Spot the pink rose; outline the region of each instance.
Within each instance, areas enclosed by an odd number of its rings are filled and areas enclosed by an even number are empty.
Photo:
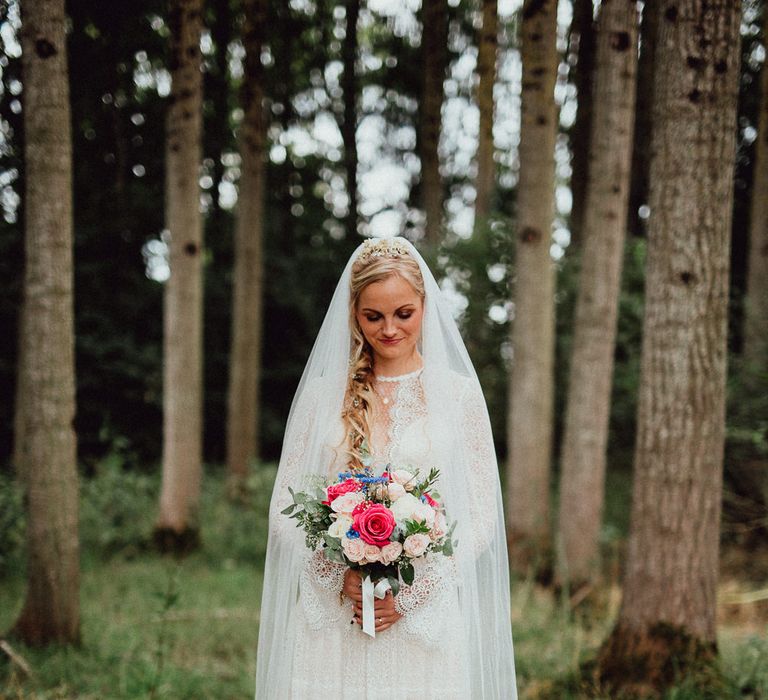
[[[393,482],[388,485],[388,495],[391,501],[394,501],[406,494],[405,488],[399,483]]]
[[[435,517],[435,521],[430,533],[430,538],[434,541],[438,540],[446,535],[448,529],[446,517],[443,513],[438,512]]]
[[[334,484],[327,487],[326,492],[327,497],[323,504],[325,505],[329,505],[338,497],[349,492],[358,491],[362,488],[360,483],[352,479],[348,479],[338,484]]]
[[[426,551],[427,547],[430,543],[430,539],[425,533],[417,533],[406,538],[403,546],[406,556],[413,558],[421,556]]]
[[[365,542],[373,545],[382,546],[386,545],[395,526],[395,519],[391,511],[382,504],[374,504],[363,510],[354,514],[353,528],[360,533],[360,538]]]
[[[357,538],[351,539],[344,537],[342,540],[342,546],[345,556],[351,561],[356,563],[362,561],[365,557],[365,544],[361,539]]]
[[[399,542],[395,541],[387,544],[381,550],[381,561],[385,564],[390,564],[397,560],[403,550],[403,545]]]

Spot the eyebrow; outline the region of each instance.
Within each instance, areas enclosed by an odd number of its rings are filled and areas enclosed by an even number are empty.
[[[409,307],[414,307],[415,309],[415,304],[411,303],[407,303],[407,304],[401,306],[396,309],[395,312],[402,310],[403,310]],[[364,308],[360,310],[364,312],[369,311],[377,313],[382,313],[377,310],[369,307]]]

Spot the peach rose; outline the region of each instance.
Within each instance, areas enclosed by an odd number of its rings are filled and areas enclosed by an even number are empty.
[[[365,500],[365,496],[359,491],[346,493],[334,499],[331,504],[331,508],[334,512],[347,514],[351,513],[358,504]]]
[[[394,502],[401,497],[406,494],[406,491],[402,484],[395,482],[393,482],[388,485],[388,493],[390,500]]]
[[[430,539],[425,533],[417,533],[406,538],[403,548],[406,556],[413,558],[421,556],[423,554],[430,543]]]
[[[381,559],[382,550],[378,546],[370,544],[366,544],[364,548],[364,554],[365,558],[368,562],[373,563],[380,561]]]
[[[403,486],[407,491],[411,491],[415,486],[415,475],[406,470],[401,469],[392,472],[392,478],[396,484],[397,483]]]
[[[362,561],[365,557],[365,544],[361,539],[357,538],[351,539],[344,537],[342,540],[342,546],[345,556],[351,561],[356,563]]]
[[[403,550],[403,545],[399,542],[395,541],[388,544],[381,549],[381,561],[385,564],[391,564],[400,556]]]

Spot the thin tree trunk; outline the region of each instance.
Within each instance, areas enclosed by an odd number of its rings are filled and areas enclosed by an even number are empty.
[[[448,17],[446,0],[424,0],[422,7],[423,94],[420,114],[421,128],[421,191],[423,206],[426,215],[425,242],[432,247],[440,242],[443,211],[443,187],[440,173],[439,146],[441,127],[441,113],[443,98],[443,86],[447,57],[447,39]]]
[[[603,0],[599,10],[590,161],[590,176],[586,193],[580,276],[562,455],[558,530],[563,550],[558,579],[576,584],[596,578],[599,553],[599,533],[602,514],[609,414],[618,307],[631,162],[637,53],[637,10],[635,0]]]
[[[199,536],[197,518],[202,472],[202,227],[198,179],[201,158],[202,88],[200,44],[202,0],[170,0],[170,46],[172,85],[167,120],[166,173],[166,220],[170,235],[170,276],[165,289],[164,326],[164,433],[162,483],[159,518],[156,527],[156,541],[162,550],[184,551],[197,545]]]
[[[632,511],[622,602],[616,626],[600,653],[601,674],[607,685],[635,689],[668,686],[676,669],[684,670],[689,663],[709,660],[716,652],[715,621],[723,462],[729,266],[740,48],[740,0],[685,0],[660,7],[654,96],[649,235]]]
[[[346,0],[346,31],[342,49],[344,70],[342,77],[342,87],[344,99],[344,115],[342,127],[347,185],[347,190],[350,200],[347,221],[347,237],[350,242],[357,242],[359,238],[357,231],[358,218],[357,201],[357,176],[358,160],[356,140],[357,118],[357,83],[355,71],[358,47],[357,34],[357,28],[360,6],[360,0]]]
[[[554,306],[554,269],[550,254],[551,234],[554,215],[554,152],[557,124],[557,113],[554,95],[557,64],[556,37],[556,0],[526,0],[522,14],[522,117],[519,153],[520,179],[517,188],[518,206],[515,263],[516,279],[514,295],[515,311],[512,332],[513,357],[509,391],[508,436],[507,522],[511,562],[516,569],[524,570],[547,550],[549,543],[549,488],[553,414]]]
[[[72,151],[64,0],[29,0],[22,5],[22,63],[24,89],[25,167],[26,171],[24,307],[20,331],[19,385],[23,400],[17,405],[16,463],[26,491],[28,560],[27,567],[27,595],[12,632],[29,645],[80,642],[79,598],[78,485],[74,424],[75,410],[75,382],[73,300]]]
[[[645,222],[639,215],[640,206],[648,203],[650,162],[651,154],[649,146],[651,140],[654,73],[654,50],[657,40],[659,19],[658,0],[647,0],[644,4],[641,21],[640,53],[636,94],[636,108],[632,171],[627,228],[635,236],[645,235]]]
[[[768,366],[768,68],[764,63],[761,73],[761,87],[758,135],[755,147],[754,175],[750,219],[748,270],[745,303],[744,345],[743,356],[745,361],[751,369],[765,371]],[[768,37],[768,9],[764,8],[764,43]]]
[[[259,392],[261,361],[263,291],[263,233],[264,229],[266,120],[263,108],[263,75],[261,55],[267,10],[267,0],[245,0],[244,44],[246,53],[245,68],[241,98],[244,117],[240,130],[241,171],[235,239],[235,256],[229,390],[228,395],[227,446],[230,495],[236,495],[247,476],[250,463],[258,458]]]
[[[496,79],[496,68],[498,41],[498,25],[497,0],[482,0],[482,27],[480,31],[477,70],[479,78],[477,97],[480,116],[479,125],[479,138],[477,154],[477,168],[475,214],[476,225],[482,225],[490,214],[495,188],[496,168],[494,158],[493,125],[494,115],[494,87]]]
[[[571,242],[576,246],[583,237],[584,220],[586,209],[585,202],[590,164],[589,156],[591,145],[593,103],[594,103],[592,82],[594,74],[596,43],[592,0],[574,0],[571,34],[571,41],[577,43],[577,62],[573,70],[577,96],[577,108],[576,119],[571,130],[572,170],[571,180],[572,206],[570,217]]]

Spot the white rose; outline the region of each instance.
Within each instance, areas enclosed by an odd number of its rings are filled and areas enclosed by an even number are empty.
[[[373,563],[380,561],[381,559],[382,550],[378,546],[369,544],[365,544],[364,550],[364,554],[365,558],[368,562]]]
[[[398,523],[413,517],[413,513],[418,509],[421,503],[416,497],[411,494],[406,493],[392,503],[390,509]]]
[[[414,509],[412,517],[413,519],[424,523],[427,527],[431,528],[434,523],[435,513],[434,509],[427,503],[419,502],[419,506]]]
[[[421,556],[425,551],[430,542],[429,537],[423,533],[417,533],[406,538],[403,546],[405,554],[409,557],[413,558]]]
[[[342,540],[342,546],[345,556],[351,561],[356,563],[362,561],[365,556],[365,544],[361,539],[357,538],[351,539],[344,537]]]
[[[395,482],[403,486],[407,491],[411,491],[415,485],[415,476],[409,471],[400,469],[392,472],[392,477]]]
[[[334,512],[348,514],[352,512],[357,505],[365,499],[365,497],[359,490],[354,492],[349,492],[338,497],[331,503],[331,508]]]
[[[403,550],[403,545],[399,542],[390,542],[381,549],[381,561],[385,564],[390,564],[395,561],[399,557]]]
[[[394,482],[388,485],[388,494],[391,501],[393,502],[397,500],[402,496],[406,494],[405,488],[399,483]]]
[[[353,522],[352,518],[345,514],[340,514],[328,529],[328,533],[333,537],[341,538],[352,526]]]

